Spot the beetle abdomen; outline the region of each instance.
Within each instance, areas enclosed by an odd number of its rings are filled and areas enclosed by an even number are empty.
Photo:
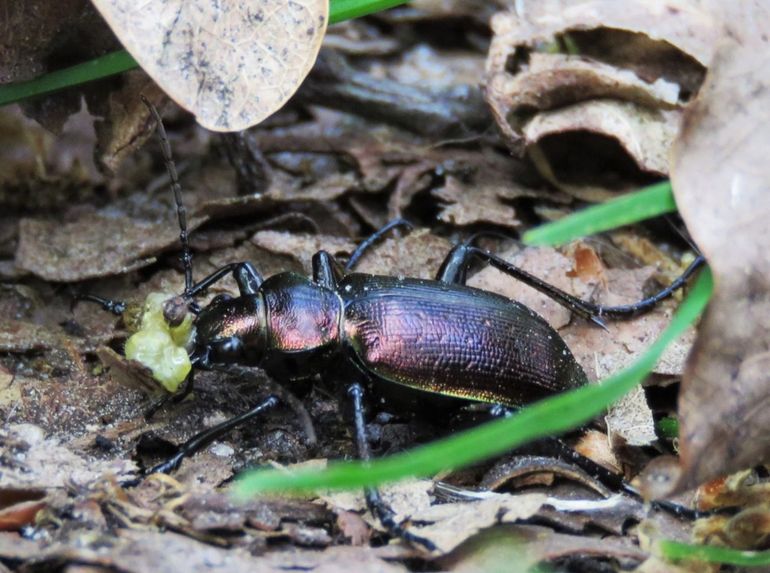
[[[433,281],[359,275],[349,275],[342,282],[340,291],[345,301],[344,322],[345,337],[363,367],[377,377],[425,391],[486,402],[517,406],[584,384],[586,376],[561,338],[544,320],[526,307],[496,294],[458,285],[440,285]]]

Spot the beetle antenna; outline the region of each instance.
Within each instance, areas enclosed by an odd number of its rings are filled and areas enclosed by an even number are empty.
[[[180,241],[182,248],[181,260],[183,264],[185,279],[185,288],[184,297],[188,298],[193,286],[192,267],[192,257],[189,244],[187,224],[187,211],[182,201],[181,188],[176,167],[172,157],[171,148],[161,117],[155,106],[143,95],[140,95],[142,100],[149,110],[155,120],[164,162],[168,172],[175,201],[180,231]]]

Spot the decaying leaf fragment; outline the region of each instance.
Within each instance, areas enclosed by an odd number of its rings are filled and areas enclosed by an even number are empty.
[[[688,113],[673,151],[672,178],[677,204],[696,242],[705,254],[714,273],[715,290],[686,369],[680,399],[680,429],[681,474],[676,488],[683,489],[740,469],[770,460],[770,263],[770,232],[767,221],[770,210],[770,130],[770,80],[767,74],[770,40],[761,26],[770,19],[770,7],[757,1],[744,11],[742,25],[721,42],[698,99]]]
[[[47,280],[69,282],[107,275],[125,273],[150,264],[155,260],[151,255],[174,244],[178,239],[178,230],[171,224],[150,223],[146,221],[115,218],[103,213],[97,214],[92,213],[70,222],[34,219],[21,219],[19,226],[20,239],[15,261],[17,266]],[[203,221],[202,217],[190,221],[189,229],[196,229]]]
[[[585,200],[605,199],[604,189],[622,189],[625,171],[659,175],[667,173],[667,155],[682,109],[700,84],[719,31],[716,21],[695,2],[637,1],[620,3],[604,0],[573,2],[557,1],[528,3],[493,18],[494,36],[487,62],[486,98],[509,147],[518,154],[531,156],[542,175],[556,186]],[[636,165],[618,168],[618,161],[607,159],[607,145],[601,138],[618,144]],[[619,174],[604,175],[608,165],[619,169]]]
[[[93,0],[95,4],[119,39],[147,73],[180,105],[195,114],[200,124],[215,131],[239,131],[256,124],[279,109],[297,89],[315,61],[328,22],[328,0],[297,0],[289,2],[216,2],[172,0],[139,3],[123,0]]]

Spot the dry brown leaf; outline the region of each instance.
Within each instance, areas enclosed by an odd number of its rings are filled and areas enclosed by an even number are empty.
[[[0,531],[18,531],[24,526],[32,524],[38,511],[46,507],[45,491],[37,489],[21,488],[1,488],[0,493]]]
[[[655,429],[655,425],[651,410],[647,404],[644,388],[637,386],[613,404],[605,417],[607,431],[613,446],[621,447],[626,445],[633,446],[649,446],[658,440]]]
[[[152,256],[174,245],[178,240],[178,228],[175,222],[152,223],[128,218],[115,218],[105,214],[89,213],[74,221],[65,223],[54,220],[21,219],[19,226],[19,242],[16,254],[16,266],[51,281],[69,282],[129,272],[150,264],[155,260]],[[189,227],[192,231],[205,221],[202,217],[189,221]]]
[[[95,117],[94,126],[97,137],[97,147],[94,153],[101,167],[114,174],[123,161],[137,151],[154,132],[155,124],[150,118],[151,112],[141,99],[140,94],[157,107],[168,100],[166,96],[150,78],[139,70],[125,74],[121,88],[107,93],[88,94],[89,110]]]
[[[460,573],[474,573],[478,571],[504,571],[514,573],[521,573],[529,571],[540,562],[555,560],[562,558],[589,559],[594,556],[603,564],[607,558],[637,562],[649,555],[626,538],[614,536],[595,537],[562,534],[544,527],[529,525],[504,525],[489,529],[459,546],[452,552],[438,561],[444,569]],[[595,570],[589,560],[588,570]]]
[[[213,3],[201,1],[170,0],[138,4],[129,0],[94,0],[95,4],[123,44],[146,71],[171,98],[195,115],[201,125],[215,131],[239,131],[256,124],[279,109],[297,89],[315,61],[328,22],[328,2],[324,0],[299,0],[279,3],[261,2],[256,3],[240,2]]]
[[[294,258],[307,272],[311,272],[311,263],[313,255],[323,248],[335,257],[341,255],[350,255],[357,245],[352,241],[341,237],[322,235],[313,235],[281,232],[277,231],[260,231],[251,238],[251,242],[259,247],[278,254],[288,255]]]
[[[429,492],[433,486],[433,481],[422,479],[411,479],[384,486],[381,490],[382,497],[396,515],[396,520],[415,519],[422,520],[422,514],[431,507]],[[331,491],[320,494],[319,498],[333,510],[351,511],[361,513],[365,511],[364,519],[369,525],[378,529],[382,529],[382,524],[368,512],[363,491],[359,490],[351,490],[347,491]]]
[[[447,204],[441,208],[438,218],[442,221],[455,226],[464,226],[479,223],[486,223],[514,229],[520,227],[520,222],[516,217],[515,200],[522,198],[544,198],[555,202],[566,203],[571,199],[564,194],[536,189],[523,183],[521,165],[513,159],[488,150],[483,150],[478,154],[443,153],[447,157],[433,170],[444,172],[444,184],[432,191],[432,195]],[[439,161],[441,154],[437,150],[435,162]]]
[[[608,199],[607,190],[637,186],[640,173],[667,174],[667,157],[683,106],[697,89],[720,29],[716,21],[698,4],[684,0],[635,1],[619,3],[606,0],[552,1],[530,2],[493,18],[494,35],[487,62],[487,100],[507,144],[518,154],[528,153],[543,176],[555,186],[584,200]],[[618,143],[637,166],[606,157],[618,153],[610,148]]]
[[[361,260],[354,271],[368,274],[412,277],[428,279],[434,279],[443,261],[451,248],[451,244],[444,238],[431,234],[428,229],[416,229],[403,237],[387,239],[367,253]]]
[[[770,232],[767,223],[770,171],[767,155],[770,148],[770,81],[767,74],[768,38],[762,24],[770,19],[770,10],[765,3],[755,2],[742,6],[731,20],[731,36],[721,42],[702,92],[687,115],[672,158],[672,179],[678,205],[691,233],[713,268],[715,289],[684,376],[680,400],[680,445],[682,474],[676,487],[683,490],[723,474],[770,460],[770,386],[768,382],[770,333],[770,260],[767,255],[770,244]]]
[[[25,321],[4,318],[0,323],[0,352],[24,352],[48,350],[61,344],[60,338],[52,331],[49,325],[44,326]]]
[[[420,527],[413,527],[414,532],[433,541],[441,552],[448,553],[470,538],[485,529],[501,523],[511,523],[531,517],[546,503],[547,495],[538,493],[517,494],[496,494],[491,498],[471,502],[434,505],[414,516],[421,521]]]

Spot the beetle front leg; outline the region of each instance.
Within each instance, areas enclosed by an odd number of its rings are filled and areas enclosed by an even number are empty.
[[[231,273],[237,284],[241,295],[255,294],[264,280],[262,276],[250,262],[239,262],[226,265],[212,273],[191,287],[184,295],[187,298],[191,298],[205,290]]]
[[[177,452],[170,458],[142,472],[140,477],[123,484],[125,486],[135,486],[146,476],[156,473],[170,473],[179,467],[184,458],[189,457],[200,451],[214,441],[220,438],[235,428],[248,422],[279,404],[279,400],[275,395],[270,395],[250,410],[196,434],[178,447]]]
[[[374,487],[367,487],[365,491],[365,497],[368,509],[372,514],[385,528],[392,536],[402,539],[412,544],[419,545],[433,552],[436,548],[434,543],[427,539],[411,533],[395,521],[395,513],[383,500],[378,489]],[[369,461],[372,457],[365,425],[363,400],[364,392],[363,388],[359,383],[354,383],[347,388],[347,394],[352,401],[355,436],[358,455],[362,461]]]
[[[84,293],[79,293],[74,296],[71,306],[71,310],[74,309],[75,304],[80,301],[94,302],[100,305],[102,309],[117,316],[122,316],[127,307],[126,301],[107,299],[94,294]]]

